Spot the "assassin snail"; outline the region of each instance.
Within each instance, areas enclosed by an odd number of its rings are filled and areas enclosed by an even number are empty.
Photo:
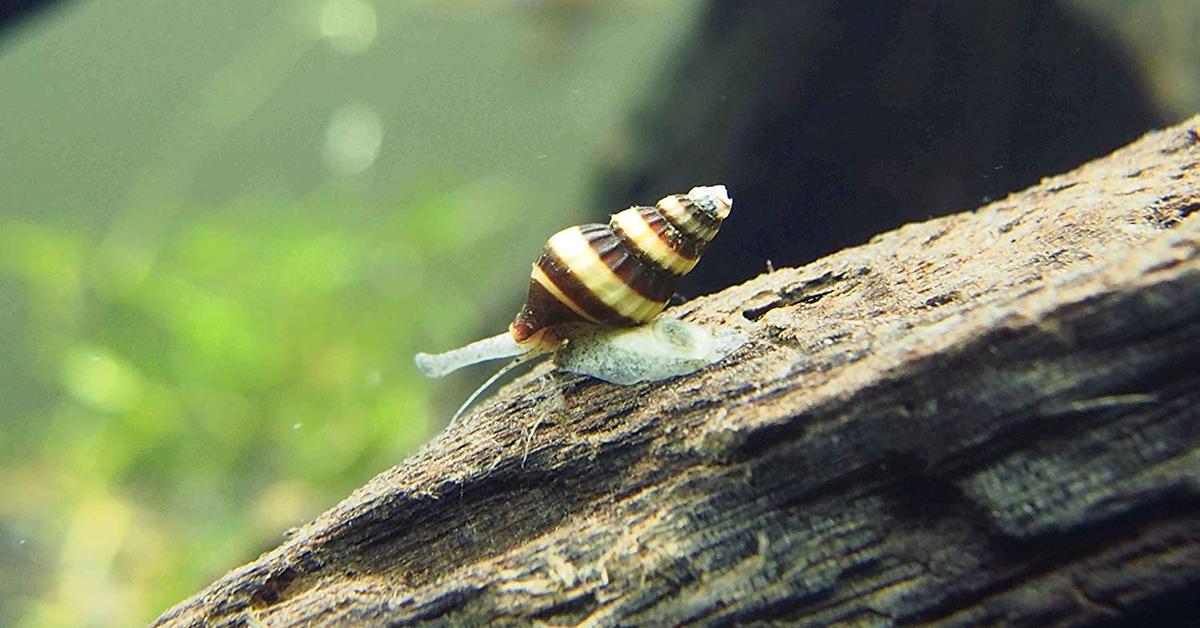
[[[742,343],[725,338],[718,342],[702,328],[675,320],[649,325],[666,307],[680,278],[691,270],[730,212],[733,203],[724,185],[693,187],[688,193],[665,196],[653,206],[634,206],[614,214],[607,225],[595,223],[569,227],[551,236],[538,260],[533,265],[527,299],[506,332],[439,355],[420,353],[414,357],[418,367],[426,376],[439,377],[466,366],[493,359],[515,357],[514,362],[483,384],[466,402],[455,418],[487,387],[516,364],[537,356],[555,352],[558,367],[622,384],[688,373],[722,358]],[[645,356],[644,365],[636,358]]]

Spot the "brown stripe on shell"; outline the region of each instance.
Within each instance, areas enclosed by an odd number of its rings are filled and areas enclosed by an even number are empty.
[[[714,232],[703,219],[699,216],[700,212],[686,195],[677,194],[665,197],[656,204],[661,216],[677,231],[689,238],[702,241],[706,240],[705,234]],[[680,212],[689,218],[692,224],[692,230],[679,222],[682,216],[676,216],[661,208],[664,201],[673,200],[678,203]],[[695,231],[700,231],[705,233],[693,233]]]
[[[526,302],[510,326],[510,332],[518,343],[523,343],[530,339],[539,331],[551,326],[567,322],[575,322],[579,321],[579,316],[563,304],[536,281],[531,281]]]
[[[717,218],[714,214],[701,210],[689,196],[685,195],[676,195],[681,205],[691,216],[697,223],[701,225],[707,230],[711,232],[717,231],[721,225],[721,220]]]
[[[628,287],[649,300],[665,304],[674,292],[678,276],[661,266],[645,255],[633,243],[618,236],[609,225],[588,225],[580,230],[604,263]]]
[[[542,255],[537,264],[558,289],[591,317],[604,324],[615,326],[632,326],[641,322],[623,315],[601,300],[584,285],[557,255],[548,250]],[[575,315],[571,320],[579,320]],[[584,225],[584,229],[591,225]]]
[[[647,223],[672,250],[681,256],[693,260],[699,258],[705,246],[706,242],[688,234],[673,223],[656,207],[639,207],[639,214],[645,219]]]

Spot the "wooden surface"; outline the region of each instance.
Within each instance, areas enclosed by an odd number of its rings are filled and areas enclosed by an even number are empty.
[[[381,474],[270,551],[162,615],[161,625],[231,625],[432,621],[610,625],[779,621],[798,624],[928,622],[951,625],[1103,623],[1186,606],[1200,588],[1200,221],[1200,129],[1198,117],[979,210],[904,227],[801,268],[779,270],[668,312],[698,323],[742,327],[752,340],[729,359],[702,372],[665,382],[622,387],[539,369],[511,384],[405,462]],[[752,219],[754,207],[736,206],[731,220]]]

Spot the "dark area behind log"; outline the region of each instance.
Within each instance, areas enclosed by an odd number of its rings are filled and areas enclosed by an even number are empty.
[[[847,0],[768,2],[717,0],[709,3],[700,26],[646,98],[618,155],[605,155],[595,208],[605,210],[706,182],[725,182],[739,201],[741,214],[723,228],[724,247],[715,247],[680,288],[687,295],[710,293],[759,273],[770,259],[777,266],[793,266],[865,240],[872,234],[910,222],[967,210],[1105,153],[1166,122],[1147,94],[1148,88],[1125,47],[1056,1],[922,0],[865,5]]]
[[[621,387],[541,369],[519,379],[404,463],[383,473],[273,549],[161,616],[161,625],[362,622],[526,622],[604,625],[775,621],[802,624],[927,622],[946,625],[1079,625],[1154,619],[1195,610],[1200,578],[1200,222],[1200,117],[972,212],[905,226],[801,268],[779,270],[669,311],[702,324],[737,326],[751,333],[751,342],[721,364],[668,382]]]
[[[65,4],[64,0],[6,0],[0,3],[0,48],[4,43],[2,37],[10,29],[17,26],[38,13],[59,5]]]

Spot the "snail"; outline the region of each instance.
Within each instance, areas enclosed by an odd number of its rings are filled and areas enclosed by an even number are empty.
[[[557,367],[619,384],[662,379],[692,372],[723,358],[745,340],[738,333],[712,334],[700,326],[659,316],[671,298],[679,279],[693,269],[708,242],[714,237],[733,205],[724,185],[693,187],[688,193],[665,196],[652,207],[634,206],[612,215],[609,224],[594,223],[567,228],[551,236],[538,260],[533,265],[527,299],[506,332],[441,354],[417,353],[415,363],[425,376],[440,377],[469,365],[500,358],[515,358],[471,394],[451,420],[452,425],[482,392],[516,365],[552,353]]]

